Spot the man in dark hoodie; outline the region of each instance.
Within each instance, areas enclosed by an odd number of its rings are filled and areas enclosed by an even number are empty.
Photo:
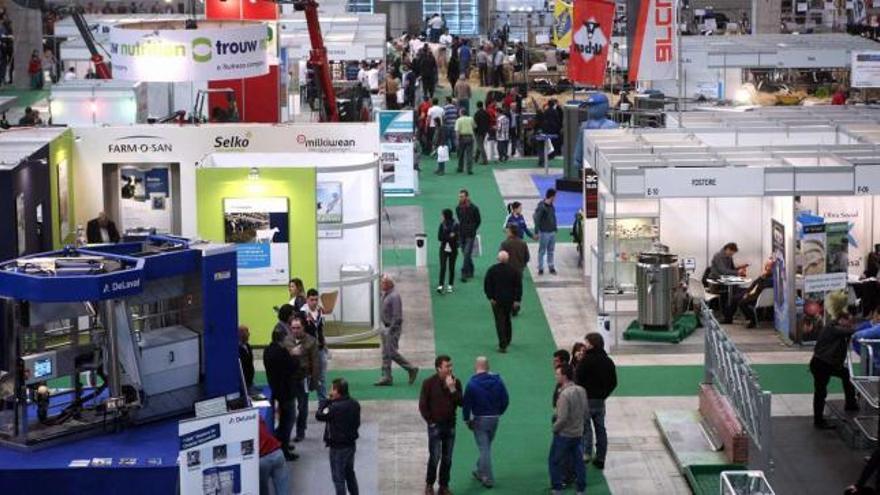
[[[461,271],[461,281],[465,282],[474,276],[474,267],[472,257],[477,234],[479,228],[481,223],[481,217],[479,207],[470,201],[469,192],[465,189],[461,189],[458,196],[459,202],[455,210],[459,224],[460,236],[460,243],[463,259]]]
[[[354,466],[356,442],[359,436],[358,431],[360,424],[360,404],[350,396],[348,382],[342,378],[338,378],[333,381],[329,395],[329,400],[322,402],[316,414],[316,419],[326,423],[324,437],[325,444],[330,448],[330,461],[332,478],[337,495],[346,495],[346,489],[349,494],[357,495],[359,491]]]
[[[498,340],[499,352],[505,353],[512,340],[512,313],[520,305],[522,293],[522,277],[514,268],[509,265],[509,254],[505,251],[499,251],[497,258],[498,262],[487,270],[484,280],[484,291],[487,298],[490,302],[494,317]]]
[[[500,375],[490,372],[488,357],[481,356],[476,359],[475,366],[475,373],[470,379],[466,387],[463,399],[463,420],[473,432],[479,451],[479,455],[473,475],[484,487],[491,488],[494,484],[491,460],[491,445],[494,439],[500,418],[507,409],[509,402],[508,392]]]
[[[600,470],[604,468],[608,445],[607,434],[605,426],[605,401],[617,386],[616,366],[604,349],[604,339],[600,333],[590,333],[585,338],[586,352],[575,372],[575,382],[587,391],[589,412],[585,419],[583,439],[585,461],[593,457],[593,429],[595,429],[596,443],[596,454],[593,460],[593,465]]]

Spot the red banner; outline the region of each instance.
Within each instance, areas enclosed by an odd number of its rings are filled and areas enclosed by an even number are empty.
[[[614,1],[596,0],[574,0],[573,12],[572,37],[568,67],[568,77],[571,81],[588,85],[601,86],[604,82],[607,58],[611,43],[615,5]]]

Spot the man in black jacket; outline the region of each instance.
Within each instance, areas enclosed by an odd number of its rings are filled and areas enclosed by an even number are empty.
[[[465,282],[474,276],[474,268],[472,256],[477,233],[481,223],[481,215],[478,207],[470,201],[469,192],[465,189],[459,190],[459,203],[456,207],[456,215],[459,223],[460,235],[460,242],[463,258],[461,273],[461,281]]]
[[[271,400],[279,409],[279,423],[275,430],[275,436],[281,444],[284,455],[288,461],[295,460],[299,457],[293,453],[289,444],[296,417],[296,397],[298,388],[303,383],[294,378],[299,372],[300,364],[298,359],[284,347],[283,343],[288,336],[288,331],[282,327],[276,326],[272,334],[272,341],[262,354],[267,377],[271,392]],[[293,315],[293,308],[289,305],[283,305],[279,311],[279,323],[286,323],[281,318],[286,316],[289,320]]]
[[[497,256],[498,263],[492,266],[486,273],[484,280],[484,291],[491,304],[494,316],[499,345],[499,352],[504,353],[512,340],[512,313],[520,304],[522,293],[522,279],[520,275],[509,263],[509,254],[505,251],[500,251]]]
[[[337,495],[346,495],[346,489],[349,494],[358,495],[359,491],[354,466],[356,443],[360,421],[360,406],[358,402],[350,397],[348,382],[342,378],[337,378],[332,383],[328,401],[322,401],[316,414],[317,421],[326,422],[324,436],[325,445],[330,448],[329,456],[332,478]]]
[[[480,157],[482,157],[482,164],[487,166],[487,154],[485,148],[485,140],[490,128],[490,118],[488,112],[485,110],[483,102],[476,102],[477,110],[473,115],[474,125],[475,152],[474,159],[475,163],[480,162]]]
[[[255,370],[253,362],[253,352],[249,340],[249,328],[243,324],[238,327],[239,343],[238,352],[247,393],[250,393],[254,386],[254,382]]]
[[[98,243],[118,243],[120,240],[120,236],[115,224],[105,212],[100,212],[97,218],[87,221],[87,241],[89,244]]]
[[[593,456],[593,428],[596,435],[596,453],[592,464],[600,470],[604,468],[608,445],[607,434],[604,422],[605,418],[605,401],[617,386],[616,366],[604,349],[604,339],[600,333],[590,333],[585,337],[587,350],[583,358],[576,368],[575,382],[586,389],[588,398],[589,414],[585,419],[583,443],[585,461]]]
[[[814,418],[814,427],[818,429],[825,429],[834,428],[823,417],[828,385],[832,376],[840,378],[845,396],[845,411],[855,411],[859,409],[854,387],[850,379],[849,371],[845,364],[849,341],[855,330],[850,316],[847,311],[847,296],[845,292],[837,292],[829,295],[825,304],[825,311],[827,322],[820,332],[815,343],[813,356],[809,364],[809,368],[814,380],[813,410]]]

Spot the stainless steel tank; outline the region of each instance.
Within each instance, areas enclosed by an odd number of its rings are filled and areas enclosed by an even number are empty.
[[[639,254],[636,269],[636,278],[638,305],[638,321],[643,328],[652,327],[670,327],[680,311],[680,307],[677,303],[677,294],[680,290],[681,270],[678,262],[677,255],[659,252],[647,252]]]

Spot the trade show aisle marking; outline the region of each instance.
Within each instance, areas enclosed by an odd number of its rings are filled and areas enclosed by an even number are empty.
[[[483,254],[475,259],[476,278],[464,284],[456,278],[456,293],[442,296],[431,291],[437,353],[452,355],[456,373],[465,385],[473,370],[474,359],[480,355],[488,355],[492,369],[503,377],[511,397],[511,405],[501,422],[494,446],[495,493],[541,493],[548,489],[547,457],[551,440],[551,400],[554,384],[550,358],[555,348],[549,327],[530,277],[525,277],[523,291],[524,312],[514,321],[514,338],[508,354],[499,354],[490,307],[483,293],[483,274],[495,261],[495,255],[503,237],[502,225],[506,215],[505,205],[495,182],[492,167],[477,165],[473,176],[450,173],[443,177],[433,176],[434,161],[422,158],[421,195],[412,199],[389,199],[388,204],[420,204],[423,208],[423,219],[437,218],[442,208],[455,208],[459,188],[467,188],[482,217],[481,235]],[[452,491],[456,493],[483,493],[484,489],[470,476],[478,453],[472,435],[460,420],[454,456]],[[599,471],[592,469],[588,472],[589,494],[610,493],[604,478]],[[432,283],[438,278],[437,240],[428,237],[428,266]],[[426,224],[426,231],[431,232],[435,224]],[[457,271],[462,263],[459,256]]]

